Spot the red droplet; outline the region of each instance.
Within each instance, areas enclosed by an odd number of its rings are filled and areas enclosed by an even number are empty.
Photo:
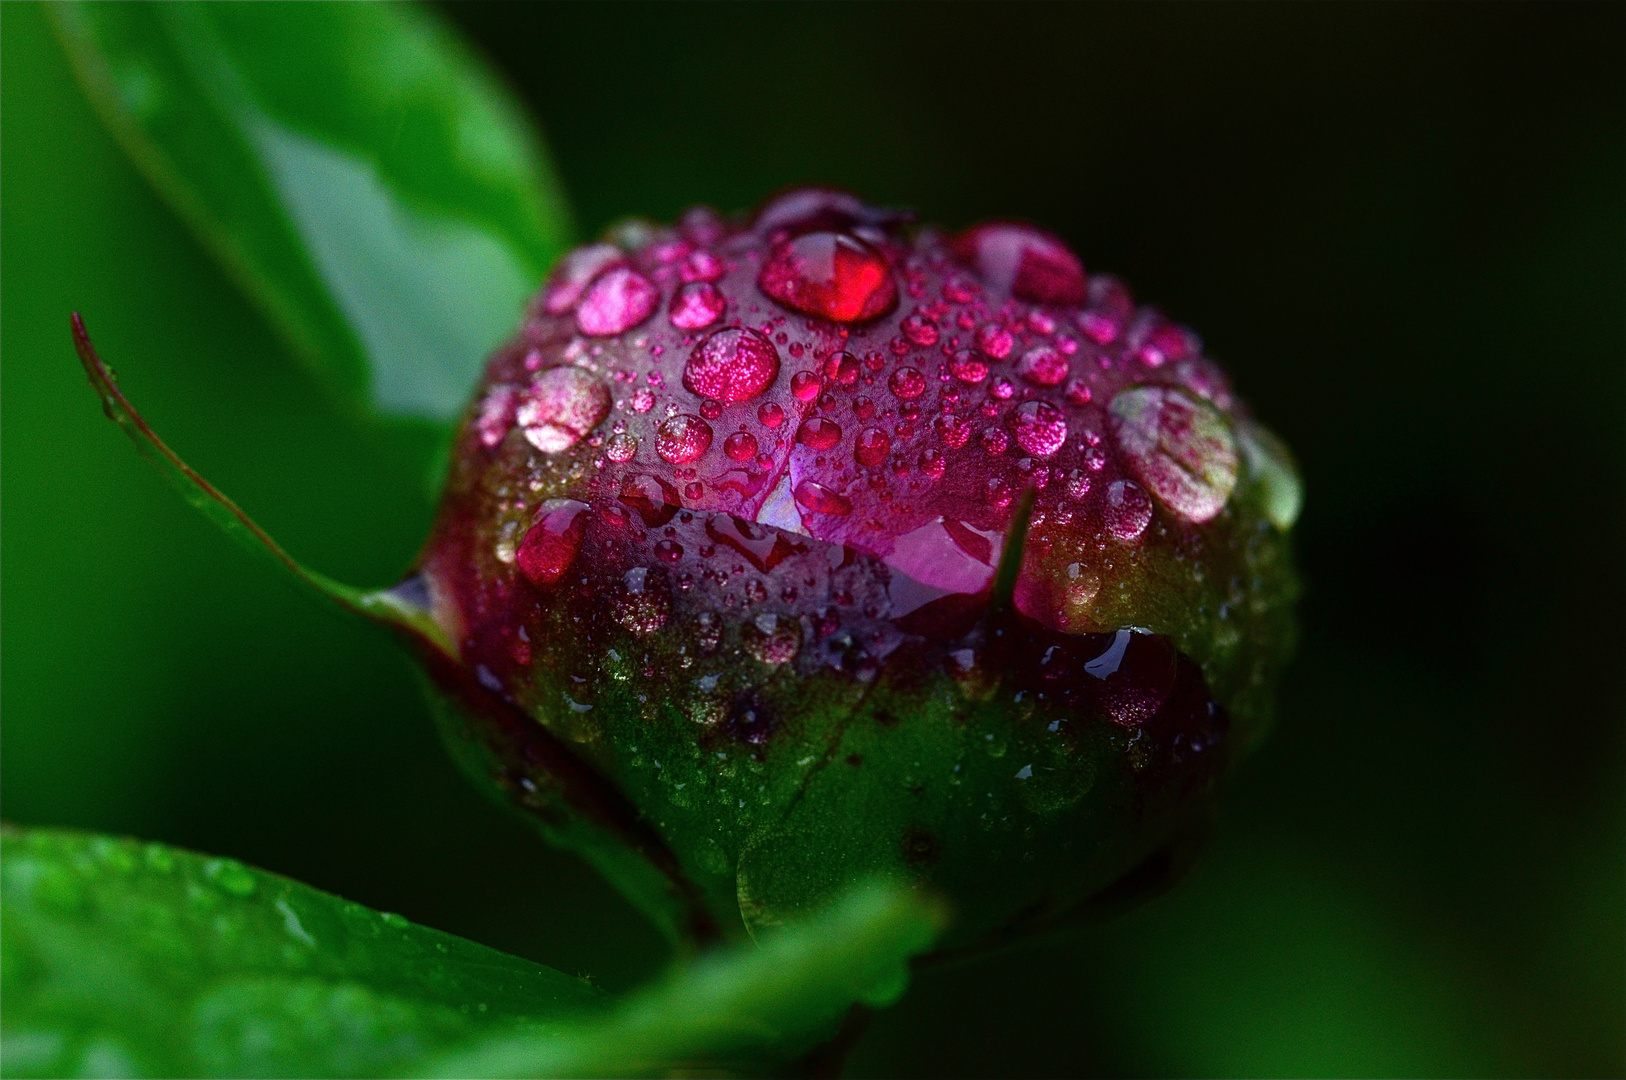
[[[611,408],[611,396],[607,387],[587,372],[571,365],[562,365],[544,371],[533,380],[515,411],[515,421],[522,429],[527,440],[540,451],[554,453],[570,448],[603,420]]]
[[[933,422],[933,430],[949,449],[958,449],[966,444],[971,434],[971,427],[967,422],[957,417],[945,414],[937,417]]]
[[[772,251],[758,276],[758,286],[766,295],[799,312],[839,322],[854,322],[882,316],[896,304],[897,289],[887,260],[873,248],[852,236],[830,232],[813,232],[779,243]]]
[[[917,346],[928,347],[936,344],[939,339],[939,333],[935,324],[927,317],[917,312],[904,319],[901,326],[904,336]]]
[[[822,417],[813,417],[803,422],[799,427],[797,433],[797,442],[816,450],[827,450],[838,444],[843,434],[840,426],[834,422]]]
[[[727,403],[746,401],[759,395],[771,385],[779,371],[779,355],[772,341],[758,330],[734,327],[716,331],[696,346],[685,366],[682,379],[684,387],[699,396]]]
[[[544,294],[543,308],[549,315],[562,315],[575,306],[592,280],[605,271],[626,261],[624,253],[613,244],[599,243],[579,248],[564,256],[551,276]]]
[[[1011,333],[1003,327],[994,323],[988,323],[979,328],[976,337],[979,349],[993,359],[1002,359],[1008,356],[1014,345],[1014,339]]]
[[[1067,358],[1052,346],[1042,345],[1027,351],[1018,363],[1018,373],[1028,382],[1042,386],[1054,386],[1059,384],[1067,377],[1069,366]]]
[[[773,402],[764,402],[757,410],[759,422],[769,428],[778,428],[783,422],[785,414],[781,406]]]
[[[1090,403],[1093,397],[1092,390],[1084,380],[1075,378],[1069,381],[1064,392],[1065,399],[1071,404],[1077,406],[1082,406]]]
[[[1018,443],[1023,449],[1037,457],[1047,457],[1059,450],[1066,441],[1068,428],[1062,411],[1045,401],[1028,401],[1017,407],[1011,417],[1011,427]]]
[[[811,371],[801,371],[794,374],[791,381],[791,388],[794,396],[803,401],[811,401],[818,397],[820,390],[819,378]]]
[[[901,367],[892,374],[888,381],[889,388],[894,395],[903,400],[912,400],[924,393],[927,384],[924,375],[919,371],[911,367]]]
[[[715,281],[722,277],[726,271],[725,265],[719,257],[709,251],[699,250],[689,254],[681,267],[680,274],[683,282],[708,282]]]
[[[856,383],[861,373],[859,359],[846,351],[830,354],[824,365],[824,377],[841,386],[851,386]]]
[[[664,562],[673,563],[680,561],[684,553],[684,549],[680,543],[669,539],[663,539],[656,544],[654,548],[655,555]]]
[[[1143,488],[1131,481],[1121,480],[1112,483],[1108,488],[1104,518],[1108,531],[1119,540],[1133,541],[1143,533],[1150,521],[1153,509],[1150,497]]]
[[[795,488],[793,494],[797,503],[815,512],[838,516],[850,514],[852,510],[852,503],[844,496],[822,485],[810,480],[802,480]]]
[[[890,449],[890,438],[882,429],[874,427],[862,429],[855,442],[854,453],[855,460],[861,465],[868,467],[876,466],[884,460]]]
[[[724,452],[731,459],[737,461],[746,461],[756,457],[758,446],[756,438],[748,432],[735,432],[727,437],[724,442]]]
[[[559,581],[574,562],[582,542],[586,519],[581,515],[590,508],[586,503],[569,499],[552,499],[543,503],[536,513],[533,523],[524,536],[516,553],[516,561],[523,575],[535,585],[550,585]]]
[[[946,458],[941,452],[933,448],[929,448],[922,451],[918,460],[919,467],[924,474],[933,479],[940,478],[946,470]]]
[[[969,350],[960,350],[950,362],[950,369],[955,378],[962,382],[973,385],[981,383],[988,377],[988,365]]]
[[[1086,282],[1084,267],[1078,258],[1060,239],[1049,233],[1027,225],[1002,222],[993,222],[971,227],[952,241],[951,247],[959,258],[979,271],[987,283],[1022,299],[1044,304],[1072,306],[1081,304],[1085,298]]]
[[[576,323],[581,332],[591,336],[613,336],[641,323],[653,313],[660,299],[660,290],[639,272],[623,266],[609,270],[594,281],[576,308]]]
[[[670,463],[679,465],[691,462],[703,455],[710,446],[713,435],[710,425],[701,417],[689,414],[680,414],[670,418],[661,424],[657,430],[656,449],[660,457]]]
[[[669,318],[672,325],[680,329],[693,330],[707,327],[721,317],[726,307],[726,300],[720,290],[709,282],[701,281],[684,285],[674,293],[668,309]]]

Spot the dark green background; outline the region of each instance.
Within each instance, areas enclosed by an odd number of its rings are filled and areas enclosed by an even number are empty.
[[[1236,776],[1216,844],[1181,891],[1076,940],[921,978],[904,1004],[881,1016],[851,1062],[852,1074],[1617,1074],[1626,1069],[1626,810],[1622,609],[1626,584],[1626,6],[457,6],[450,9],[525,96],[547,133],[587,234],[628,212],[667,219],[694,201],[741,208],[789,181],[831,181],[952,225],[995,214],[1037,219],[1201,333],[1263,417],[1298,450],[1309,491],[1298,543],[1306,579],[1302,642],[1275,737]],[[3,812],[10,821],[107,829],[233,855],[365,902],[625,988],[660,963],[658,938],[607,888],[476,797],[438,748],[407,663],[390,644],[274,579],[180,503],[100,413],[71,353],[65,316],[80,308],[133,398],[170,442],[311,565],[361,585],[389,582],[411,559],[432,507],[401,451],[423,436],[360,426],[335,409],[122,157],[79,96],[38,8],[4,4],[0,71],[3,523]]]

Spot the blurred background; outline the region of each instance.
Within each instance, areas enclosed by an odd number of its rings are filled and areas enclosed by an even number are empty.
[[[1297,450],[1308,485],[1297,548],[1306,580],[1302,642],[1274,737],[1235,776],[1215,844],[1181,890],[1073,940],[920,977],[904,1003],[878,1018],[848,1068],[864,1075],[1619,1075],[1626,1070],[1626,746],[1626,7],[1618,5],[489,6],[446,8],[527,102],[549,139],[587,237],[628,213],[666,220],[696,201],[738,210],[787,182],[831,182],[953,227],[996,214],[1040,221],[1201,334],[1258,413]],[[3,5],[3,194],[0,632],[4,817],[126,833],[232,856],[623,989],[663,962],[658,936],[604,884],[478,797],[438,746],[409,664],[385,639],[319,606],[250,560],[181,502],[100,413],[71,352],[66,314],[79,308],[133,399],[172,445],[307,562],[348,582],[385,584],[411,561],[432,509],[419,468],[422,432],[361,426],[339,412],[122,156],[86,105],[38,8]]]

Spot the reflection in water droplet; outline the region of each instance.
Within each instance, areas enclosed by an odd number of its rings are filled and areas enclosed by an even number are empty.
[[[913,367],[902,367],[893,372],[888,381],[889,388],[894,395],[903,400],[912,400],[919,397],[924,393],[927,384],[924,375]]]
[[[839,322],[853,322],[878,317],[894,307],[898,293],[887,261],[878,251],[852,236],[829,232],[812,232],[779,243],[770,253],[758,278],[758,286],[766,295],[799,312]]]
[[[855,460],[861,465],[868,467],[879,465],[885,458],[890,449],[890,438],[881,428],[871,427],[862,430],[855,441],[854,450]]]
[[[537,449],[547,453],[558,453],[574,445],[600,423],[610,411],[611,397],[608,388],[591,374],[579,368],[567,365],[545,370],[533,380],[516,412],[516,422],[522,427],[526,440]]]
[[[749,400],[759,395],[771,385],[779,372],[780,360],[777,348],[765,335],[753,329],[736,327],[720,330],[710,335],[694,348],[685,366],[682,379],[684,387],[696,395],[724,403],[735,403]]]
[[[1018,374],[1028,382],[1041,386],[1054,386],[1059,384],[1066,378],[1069,368],[1068,360],[1055,348],[1045,344],[1026,351],[1018,365]]]
[[[613,244],[599,243],[579,248],[564,256],[551,276],[544,295],[543,308],[549,315],[562,315],[576,305],[589,283],[602,272],[625,261],[625,254]]]
[[[827,450],[838,444],[843,434],[841,427],[832,421],[821,417],[813,417],[800,424],[797,431],[797,441],[815,450]]]
[[[727,437],[724,441],[724,453],[733,461],[748,461],[754,459],[757,454],[758,446],[756,438],[748,432],[735,432]]]
[[[776,403],[768,402],[759,406],[757,413],[759,422],[769,428],[777,428],[784,422],[784,409]]]
[[[639,439],[625,433],[613,435],[607,442],[605,450],[606,457],[611,461],[621,463],[631,460],[636,454]]]
[[[1118,392],[1109,406],[1116,423],[1117,439],[1130,471],[1174,512],[1192,522],[1203,523],[1219,515],[1236,484],[1238,462],[1235,441],[1224,416],[1207,403],[1176,387],[1141,385]]]

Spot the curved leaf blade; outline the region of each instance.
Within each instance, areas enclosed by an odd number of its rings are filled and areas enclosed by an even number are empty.
[[[911,957],[928,950],[947,920],[945,910],[933,898],[893,883],[877,882],[855,888],[829,909],[807,921],[763,936],[759,945],[744,944],[703,957],[632,996],[609,1017],[573,1029],[496,1036],[431,1061],[422,1075],[463,1076],[649,1076],[680,1070],[729,1070],[751,1075],[796,1059],[834,1034],[851,1008],[891,1004],[906,988]]]
[[[138,166],[340,396],[380,415],[450,422],[462,408],[486,353],[512,329],[527,295],[568,241],[569,223],[561,186],[512,99],[444,24],[424,7],[385,4],[127,5],[76,3],[53,7],[60,32],[83,86]]]
[[[244,548],[272,564],[318,594],[357,615],[392,628],[449,655],[455,655],[454,646],[431,612],[430,598],[414,593],[412,578],[395,589],[365,590],[344,584],[300,564],[234,502],[197,473],[155,433],[120,390],[113,370],[99,357],[78,312],[70,316],[74,345],[91,384],[102,402],[105,414],[122,428],[142,455],[152,462],[188,503]]]
[[[299,1075],[366,1076],[410,1068],[473,1038],[532,1032],[542,1024],[580,1023],[603,1015],[610,999],[584,981],[245,866],[157,845],[58,830],[7,829],[0,836],[0,927],[4,1012],[0,1016],[0,1070],[6,1075],[159,1075],[186,1076]]]

